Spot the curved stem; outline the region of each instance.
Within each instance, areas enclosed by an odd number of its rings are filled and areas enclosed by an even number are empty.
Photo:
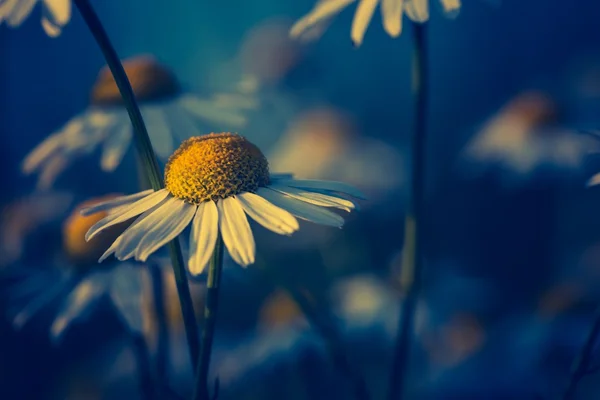
[[[219,233],[208,271],[206,300],[204,312],[204,325],[202,335],[202,341],[199,364],[196,373],[193,400],[210,400],[217,397],[210,397],[208,387],[208,377],[214,333],[215,332],[219,298],[219,291],[223,262],[223,243]]]
[[[121,62],[89,0],[73,0],[100,48],[111,71],[124,102],[133,127],[135,141],[137,150],[143,162],[147,176],[154,190],[159,190],[163,188],[163,182],[158,164],[151,142],[132,88]],[[184,264],[178,240],[174,239],[169,245],[169,249],[185,326],[188,344],[193,367],[196,368],[199,343],[198,330]]]
[[[388,400],[397,400],[402,398],[407,374],[415,311],[418,298],[423,259],[421,250],[422,240],[422,211],[424,199],[424,172],[426,160],[426,125],[428,78],[428,62],[426,50],[425,25],[413,23],[414,33],[414,44],[413,87],[415,104],[414,113],[414,127],[412,141],[412,172],[411,193],[405,223],[405,234],[401,278],[401,284],[405,295],[402,303],[393,361],[389,383]]]
[[[574,398],[577,386],[580,380],[590,372],[590,366],[595,345],[600,335],[600,308],[598,308],[592,327],[582,348],[578,356],[573,365],[573,371],[568,385],[563,397],[564,400],[570,400]]]

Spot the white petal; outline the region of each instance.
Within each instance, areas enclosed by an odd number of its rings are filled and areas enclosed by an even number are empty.
[[[118,124],[113,128],[111,133],[104,143],[101,161],[101,166],[103,170],[109,172],[114,171],[121,162],[131,143],[133,135],[131,130],[131,126],[128,122],[124,124]]]
[[[281,179],[276,182],[282,185],[299,188],[308,189],[317,189],[335,192],[345,193],[356,198],[363,199],[367,198],[359,190],[350,185],[340,182],[333,181],[311,180],[283,179]]]
[[[344,223],[344,219],[340,216],[325,209],[293,198],[267,188],[259,188],[257,193],[275,205],[288,211],[292,214],[299,218],[323,225],[337,227],[342,227]]]
[[[159,106],[152,105],[154,106],[144,106],[142,109],[143,116],[146,123],[149,136],[157,155],[162,158],[167,158],[173,153],[173,141],[172,132],[163,109]]]
[[[403,14],[404,0],[382,0],[381,9],[382,16],[383,20],[383,25],[386,32],[392,37],[397,37],[401,34],[402,28],[402,20]]]
[[[355,46],[359,46],[361,45],[367,28],[372,18],[374,12],[379,0],[361,0],[358,6],[353,20],[351,33],[351,37],[352,41]]]
[[[441,0],[442,5],[445,13],[449,15],[447,16],[453,17],[457,16],[459,11],[461,7],[461,0]]]
[[[56,25],[51,22],[50,20],[45,17],[43,17],[41,23],[44,30],[49,37],[55,38],[61,35],[61,26]]]
[[[83,208],[80,212],[81,215],[85,216],[93,214],[98,212],[103,211],[132,203],[154,192],[153,188],[148,190],[125,196],[121,196],[116,198],[101,202],[95,204],[89,207]]]
[[[48,13],[47,18],[55,25],[59,26],[63,26],[68,23],[71,17],[71,0],[44,0],[45,10]]]
[[[148,226],[145,236],[141,240],[137,248],[135,256],[137,260],[144,261],[155,251],[177,237],[190,223],[196,211],[196,206],[185,202],[180,199],[175,198],[171,198],[153,214],[157,214],[161,210],[165,210],[165,214],[152,225]],[[154,219],[151,215],[148,220]]]
[[[597,173],[589,179],[586,185],[589,187],[594,186],[600,183],[600,173]]]
[[[19,0],[15,2],[12,8],[7,17],[7,24],[12,27],[19,26],[24,20],[31,12],[37,1],[38,0]]]
[[[218,235],[218,212],[216,204],[212,201],[208,201],[200,204],[197,209],[192,227],[192,231],[190,235],[189,258],[189,270],[193,275],[197,275],[201,274],[209,262],[214,250],[215,245]]]
[[[325,194],[315,192],[311,192],[296,188],[276,184],[272,184],[267,187],[302,201],[319,206],[326,207],[335,207],[349,212],[357,207],[354,203],[349,200]]]
[[[35,315],[40,311],[54,299],[62,293],[70,284],[70,280],[65,280],[63,281],[45,288],[41,293],[25,306],[14,318],[12,322],[15,329],[20,329]]]
[[[59,175],[66,169],[69,164],[67,157],[57,154],[45,163],[39,176],[37,184],[37,189],[44,191],[49,189],[54,183]]]
[[[74,136],[81,136],[85,124],[82,117],[78,117],[73,119],[60,130],[52,134],[29,153],[24,160],[22,166],[22,170],[26,173],[30,173],[37,169],[42,164],[48,160],[52,156],[56,154],[66,143],[70,139]]]
[[[164,189],[162,189],[151,194],[119,210],[121,212],[117,213],[111,214],[94,224],[88,231],[84,237],[87,242],[103,230],[109,227],[128,220],[148,210],[164,200],[168,196],[169,192]]]
[[[319,23],[325,22],[339,12],[355,0],[322,0],[315,6],[311,12],[296,22],[290,29],[290,36],[293,38],[297,38],[310,28]]]
[[[246,266],[255,262],[255,242],[243,208],[237,199],[233,197],[229,197],[218,201],[217,205],[219,213],[219,225],[223,240],[226,247],[233,260],[241,266]]]
[[[431,0],[405,0],[405,12],[408,17],[415,22],[423,23],[429,19],[429,6],[428,2]]]
[[[247,192],[236,196],[247,214],[257,222],[266,228],[276,233],[284,235],[289,235],[298,230],[299,226],[298,222],[295,217],[285,210],[274,205],[258,195]]]
[[[57,315],[51,327],[51,335],[54,340],[60,339],[63,334],[71,323],[76,319],[82,316],[105,292],[107,275],[104,273],[99,274],[94,274],[80,283],[66,299],[61,309]]]
[[[194,117],[213,124],[226,124],[232,127],[242,127],[248,122],[245,116],[235,110],[229,110],[218,107],[211,101],[199,98],[190,94],[187,94],[180,97],[177,103]]]

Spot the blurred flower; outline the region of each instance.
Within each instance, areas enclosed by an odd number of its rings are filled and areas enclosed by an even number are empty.
[[[582,167],[586,155],[599,148],[598,140],[589,135],[582,135],[559,128],[544,127],[555,115],[555,106],[549,98],[539,93],[529,92],[518,96],[509,102],[499,113],[486,123],[480,133],[467,145],[461,165],[465,174],[481,173],[492,167],[498,167],[512,179],[529,177],[535,172],[545,169],[554,171],[575,170]]]
[[[80,209],[98,201],[98,199],[80,204],[63,225],[63,236],[64,250],[69,261],[59,267],[41,271],[37,270],[25,271],[25,279],[7,289],[13,324],[16,329],[20,329],[39,313],[50,309],[57,304],[59,309],[51,311],[53,315],[50,333],[53,340],[60,340],[72,323],[86,318],[105,295],[109,295],[127,325],[133,329],[141,330],[142,322],[140,301],[142,286],[142,269],[132,263],[98,267],[98,263],[90,264],[90,260],[95,260],[106,245],[106,241],[114,240],[128,222],[124,221],[119,225],[114,225],[112,230],[105,231],[105,235],[87,243],[78,238],[95,222],[103,216],[83,217],[79,215]]]
[[[11,27],[17,27],[27,18],[32,11],[34,7],[38,2],[42,3],[42,26],[46,33],[51,37],[56,37],[60,35],[62,29],[69,21],[71,17],[71,0],[4,0],[0,2],[0,25],[4,20]]]
[[[242,111],[256,105],[232,101],[236,98],[219,95],[205,100],[193,93],[183,90],[173,73],[150,56],[139,56],[124,61],[123,65],[139,102],[152,144],[159,158],[165,159],[173,152],[174,141],[179,142],[187,138],[205,133],[197,125],[197,121],[234,127],[243,127],[247,121]],[[51,135],[27,155],[21,166],[25,174],[40,172],[38,186],[43,189],[50,187],[58,175],[77,157],[91,153],[102,145],[101,168],[108,172],[114,171],[121,162],[130,145],[133,136],[131,123],[117,86],[109,69],[105,66],[98,76],[91,93],[91,106],[80,115],[68,122],[66,126]]]
[[[266,299],[260,311],[259,318],[259,326],[269,329],[297,324],[305,325],[306,321],[303,313],[296,302],[285,292],[279,289]]]
[[[100,211],[111,210],[110,215],[91,227],[86,236],[86,240],[90,240],[107,228],[142,214],[110,247],[99,260],[103,260],[113,253],[122,261],[132,257],[144,261],[155,251],[179,235],[191,223],[189,269],[194,274],[200,274],[209,262],[220,231],[226,248],[235,262],[244,267],[255,262],[255,242],[247,220],[246,214],[269,230],[284,235],[290,235],[300,228],[296,217],[327,226],[340,227],[345,223],[343,217],[325,209],[331,207],[349,211],[357,207],[355,203],[337,194],[338,192],[357,197],[363,196],[355,189],[343,183],[311,180],[295,180],[289,175],[270,175],[267,160],[257,147],[239,135],[228,133],[220,133],[191,138],[183,143],[179,149],[173,153],[165,168],[165,188],[155,192],[150,190],[104,202],[82,211],[87,215]]]
[[[358,2],[352,25],[351,36],[352,41],[355,46],[361,46],[367,28],[373,16],[376,7],[381,1],[381,11],[384,29],[393,38],[400,36],[402,29],[402,18],[405,13],[412,21],[421,23],[429,20],[429,0],[319,0],[311,12],[296,22],[290,31],[291,37],[312,40],[318,38],[323,30],[323,25],[328,23],[330,19],[351,3]],[[461,0],[439,0],[446,14],[456,16],[461,6]]]
[[[300,178],[311,177],[317,179],[329,179],[347,182],[357,187],[367,195],[371,206],[389,197],[399,190],[404,182],[402,171],[404,166],[402,157],[396,149],[382,142],[371,138],[361,137],[355,133],[354,128],[348,118],[337,110],[326,108],[318,108],[303,113],[292,122],[289,129],[277,144],[269,156],[270,164],[274,170],[293,171]],[[305,161],[307,153],[311,155],[310,162]]]
[[[5,266],[17,260],[22,256],[27,236],[43,224],[58,220],[64,216],[73,201],[73,195],[62,192],[49,192],[45,193],[36,193],[17,200],[4,208],[0,214],[0,266]]]

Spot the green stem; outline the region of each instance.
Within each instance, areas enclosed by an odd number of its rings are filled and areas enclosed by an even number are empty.
[[[414,113],[414,128],[412,140],[412,172],[411,193],[405,223],[405,234],[401,278],[401,284],[405,295],[402,303],[393,361],[389,383],[388,400],[394,400],[402,399],[407,375],[415,312],[419,293],[422,272],[423,256],[421,251],[422,241],[422,219],[423,215],[425,176],[424,172],[426,160],[426,124],[428,81],[428,62],[426,48],[425,25],[413,23],[414,43],[413,87],[415,104]]]
[[[563,397],[564,400],[570,400],[574,398],[579,381],[590,372],[590,366],[595,345],[600,335],[600,308],[598,308],[592,327],[582,348],[578,356],[573,365],[573,371],[568,385]]]
[[[138,380],[139,384],[140,396],[143,400],[151,400],[156,399],[150,366],[150,357],[147,345],[144,336],[136,332],[131,335],[131,344],[137,365]]]
[[[202,341],[199,364],[196,373],[193,400],[211,400],[208,388],[208,377],[212,347],[216,325],[219,297],[219,290],[223,264],[223,244],[221,236],[219,235],[213,252],[208,271],[206,299],[204,313],[204,324],[202,334]]]
[[[162,393],[163,388],[167,385],[167,368],[169,348],[168,326],[166,316],[164,290],[164,281],[161,266],[152,263],[148,266],[151,279],[155,315],[157,326],[157,340],[155,366],[156,387],[159,389],[159,393]]]
[[[143,162],[147,176],[154,190],[159,190],[163,188],[163,180],[151,142],[132,88],[118,56],[101,22],[88,0],[73,0],[100,48],[111,71],[124,102],[131,121],[137,150]],[[173,269],[185,326],[190,355],[193,367],[197,367],[197,356],[199,352],[199,343],[198,330],[184,264],[178,239],[174,239],[169,245]]]

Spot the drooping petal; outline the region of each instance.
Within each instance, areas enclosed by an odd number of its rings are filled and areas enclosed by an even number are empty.
[[[342,227],[344,223],[344,219],[340,216],[325,209],[293,198],[267,188],[259,188],[257,194],[264,198],[275,205],[288,211],[297,217],[303,219],[319,224],[336,227]]]
[[[311,180],[285,179],[281,179],[276,182],[281,185],[305,189],[314,189],[325,190],[335,192],[345,193],[353,197],[361,199],[366,199],[365,195],[363,194],[357,189],[350,185],[340,182],[333,181]]]
[[[137,260],[144,261],[155,251],[178,236],[190,223],[196,211],[196,205],[193,205],[176,198],[169,198],[162,207],[150,216],[148,220],[155,220],[154,224],[147,227],[146,233],[139,243],[135,255]],[[158,220],[158,213],[164,210],[164,214]],[[157,213],[157,217],[153,216]]]
[[[289,235],[298,230],[299,226],[298,222],[295,217],[285,210],[274,205],[258,195],[247,192],[236,196],[246,213],[257,222],[266,228],[276,233],[284,235]]]
[[[54,183],[60,174],[68,167],[69,163],[68,158],[61,154],[56,154],[51,158],[43,165],[42,170],[38,178],[37,189],[43,191],[49,189]]]
[[[69,280],[65,280],[48,287],[47,287],[15,316],[12,322],[15,329],[20,329],[35,315],[54,299],[58,297],[71,284]]]
[[[81,215],[86,216],[102,211],[111,209],[125,205],[130,204],[140,199],[145,197],[154,192],[153,188],[144,191],[129,195],[123,196],[116,198],[97,203],[89,207],[83,208],[80,212]]]
[[[232,127],[243,127],[247,122],[246,117],[236,110],[229,110],[216,106],[212,101],[201,99],[190,94],[179,97],[178,104],[184,109],[188,111],[191,115],[204,121],[214,124],[226,124]]]
[[[189,260],[189,270],[193,275],[197,275],[201,274],[209,262],[214,250],[215,245],[218,235],[218,222],[219,218],[216,204],[212,201],[201,203],[198,207],[193,221],[192,230],[190,236],[190,244],[189,249],[190,253]]]
[[[293,38],[298,38],[310,28],[320,23],[323,23],[338,13],[344,8],[356,0],[323,0],[316,4],[316,5],[311,12],[296,22],[290,29],[290,36]]]
[[[402,28],[402,20],[403,16],[404,0],[382,0],[381,9],[383,24],[385,31],[392,37],[397,37],[401,34]]]
[[[51,326],[51,336],[55,341],[60,339],[70,324],[76,319],[85,315],[85,312],[105,293],[107,277],[107,273],[96,273],[87,278],[78,285],[71,293],[64,302],[62,307]]]
[[[87,242],[103,230],[111,226],[121,223],[142,213],[153,207],[161,202],[168,196],[169,192],[165,189],[161,189],[133,203],[126,207],[121,208],[119,213],[115,213],[111,214],[94,224],[88,231],[84,237]]]
[[[168,106],[165,112],[169,126],[171,126],[172,130],[173,138],[178,142],[185,140],[193,136],[199,136],[208,132],[202,132],[189,113],[187,112],[175,102]]]
[[[589,187],[597,185],[600,183],[600,173],[597,173],[588,180],[586,185]]]
[[[461,7],[461,0],[441,0],[442,8],[443,6],[444,11],[448,17],[456,17],[458,14]]]
[[[217,205],[219,213],[219,225],[223,240],[226,247],[233,260],[241,266],[247,266],[254,263],[255,259],[255,242],[250,227],[243,209],[239,201],[233,197],[229,197],[218,201]]]
[[[168,122],[162,106],[145,106],[142,110],[144,119],[148,128],[148,133],[157,155],[162,158],[168,158],[173,151],[173,145],[172,130],[168,123]]]
[[[429,18],[429,0],[405,0],[405,13],[412,21],[420,23],[426,22]]]
[[[130,145],[133,135],[132,136],[131,126],[128,122],[124,124],[118,124],[112,128],[112,132],[111,133],[104,143],[103,147],[103,151],[101,159],[101,168],[105,171],[109,172],[114,171],[121,162]]]
[[[351,32],[351,39],[353,43],[357,47],[361,45],[367,28],[371,20],[377,6],[379,0],[361,0],[359,3],[353,20]]]
[[[71,17],[71,0],[44,0],[45,10],[48,14],[47,16],[51,21],[54,24],[58,26],[63,26],[68,23]]]
[[[349,212],[353,209],[357,208],[356,204],[349,200],[329,195],[300,189],[276,184],[271,184],[269,188],[308,203],[324,207],[332,207],[342,209]]]
[[[12,9],[7,17],[7,24],[12,27],[16,27],[20,25],[24,20],[24,19],[28,17],[31,12],[37,1],[38,0],[18,0],[13,3]]]
[[[53,23],[52,21],[44,16],[41,21],[42,27],[48,36],[54,38],[60,36],[62,27]]]
[[[131,330],[135,332],[140,332],[143,326],[142,313],[142,282],[141,269],[133,265],[119,265],[112,273],[110,285],[110,296],[112,301]]]

